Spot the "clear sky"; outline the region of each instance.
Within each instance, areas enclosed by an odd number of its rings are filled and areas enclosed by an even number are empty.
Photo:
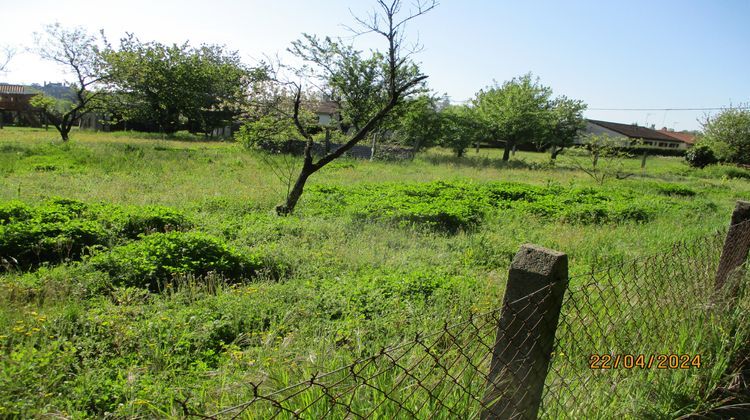
[[[705,111],[600,111],[595,108],[707,108],[750,103],[750,0],[610,1],[517,1],[443,0],[435,10],[413,22],[408,35],[424,44],[424,51],[416,57],[429,77],[430,88],[457,101],[469,99],[481,88],[531,71],[558,94],[584,100],[589,106],[586,117],[626,123],[636,123],[684,129],[697,129]],[[249,64],[264,55],[282,52],[303,32],[321,35],[349,36],[341,24],[353,24],[349,9],[358,14],[369,10],[372,2],[333,0],[198,1],[136,0],[121,1],[59,0],[0,0],[0,43],[22,47],[32,45],[32,33],[47,23],[84,26],[93,32],[103,29],[110,39],[116,40],[126,32],[133,32],[143,41],[207,43],[219,43],[239,51]],[[33,54],[24,52],[16,56],[7,74],[0,74],[0,82],[25,83],[63,80],[58,68],[39,61]],[[370,36],[351,40],[364,50],[380,45]]]

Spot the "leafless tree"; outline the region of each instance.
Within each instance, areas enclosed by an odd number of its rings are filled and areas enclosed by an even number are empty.
[[[356,35],[371,33],[381,36],[387,44],[387,51],[382,54],[383,82],[384,97],[366,121],[360,126],[354,126],[355,130],[343,145],[315,160],[313,153],[314,140],[300,117],[303,103],[304,90],[302,82],[291,82],[293,94],[292,119],[299,133],[306,141],[301,169],[292,188],[288,192],[285,202],[276,207],[278,215],[286,215],[293,212],[310,176],[351,149],[375,130],[383,119],[409,95],[416,92],[427,76],[418,71],[409,58],[420,49],[418,44],[406,45],[405,29],[408,22],[428,12],[438,5],[436,0],[416,0],[408,10],[402,10],[403,2],[399,0],[377,0],[374,10],[365,17],[353,16],[358,28],[353,30]],[[307,59],[308,63],[321,69],[323,73],[335,71],[329,67],[328,57],[324,54],[316,58],[312,56]],[[331,55],[341,51],[328,50]]]
[[[15,55],[16,51],[13,47],[9,46],[0,47],[0,72],[6,72],[9,64],[11,60]]]
[[[50,97],[36,96],[32,102],[36,106],[41,108],[46,116],[59,132],[63,141],[67,141],[72,127],[89,109],[99,93],[91,89],[103,79],[102,64],[96,38],[80,27],[68,29],[57,23],[45,26],[45,33],[35,33],[35,47],[31,50],[38,54],[41,58],[58,64],[75,77],[73,84],[75,92],[75,100],[71,103],[62,103]]]

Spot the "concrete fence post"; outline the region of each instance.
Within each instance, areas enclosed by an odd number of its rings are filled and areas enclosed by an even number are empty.
[[[536,419],[540,404],[546,376],[553,349],[555,334],[563,298],[568,282],[568,262],[566,254],[528,244],[522,246],[512,261],[503,302],[503,307],[497,327],[497,332],[483,404],[482,419]]]
[[[726,236],[716,276],[715,286],[717,290],[721,289],[730,275],[739,267],[744,263],[747,258],[750,247],[750,214],[750,202],[744,201],[738,201],[732,215],[729,228]],[[743,222],[749,222],[744,225]]]

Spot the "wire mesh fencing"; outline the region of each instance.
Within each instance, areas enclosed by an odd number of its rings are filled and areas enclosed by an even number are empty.
[[[728,236],[721,233],[673,245],[670,249],[648,258],[600,264],[585,274],[568,279],[565,254],[522,248],[512,266],[502,307],[488,312],[471,315],[465,320],[422,335],[332,371],[316,375],[280,390],[267,383],[249,384],[244,399],[217,412],[197,415],[208,418],[511,418],[585,418],[646,415],[655,410],[648,402],[660,403],[659,394],[699,392],[731,367],[738,343],[731,341],[748,310],[745,274],[742,269],[750,239],[750,221],[733,225]],[[695,369],[708,369],[708,375],[693,375]],[[524,252],[531,253],[526,265],[522,263]]]
[[[514,324],[528,324],[539,312],[523,297],[495,310],[478,314],[470,314],[465,321],[451,325],[445,324],[441,330],[415,337],[407,342],[388,348],[384,348],[376,354],[330,372],[318,375],[283,389],[268,389],[262,384],[253,384],[251,399],[206,416],[212,418],[461,418],[477,418],[488,406],[485,397],[496,335],[501,316],[506,316],[512,310]],[[535,292],[539,296],[550,294],[552,287],[548,286]],[[515,359],[521,359],[527,355],[512,347]]]
[[[572,278],[563,303],[550,370],[547,377],[541,415],[550,418],[589,418],[623,416],[645,416],[659,408],[650,406],[657,403],[659,395],[682,394],[697,395],[706,387],[705,379],[711,375],[696,375],[697,369],[714,370],[715,375],[723,375],[732,365],[731,333],[740,323],[748,301],[745,293],[737,288],[745,277],[740,270],[747,255],[747,247],[732,245],[724,248],[725,257],[720,258],[726,236],[721,233],[688,242],[678,243],[658,255],[592,270],[587,274]],[[736,238],[750,239],[750,221],[734,227]],[[722,275],[718,264],[727,258],[737,264]],[[717,287],[718,276],[725,276],[726,287]]]

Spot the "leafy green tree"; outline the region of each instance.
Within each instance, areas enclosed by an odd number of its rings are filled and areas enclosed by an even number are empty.
[[[362,51],[355,50],[352,46],[343,44],[340,40],[335,41],[328,37],[322,40],[313,35],[303,34],[303,39],[293,41],[290,52],[308,63],[306,67],[299,69],[300,73],[307,73],[318,87],[325,98],[337,105],[340,115],[338,122],[343,132],[350,127],[358,131],[377,111],[387,100],[386,86],[384,81],[383,56],[377,51],[365,58]]]
[[[703,125],[704,133],[702,143],[710,146],[716,154],[719,159],[734,163],[750,164],[750,110],[733,107],[722,110],[718,115],[711,117],[707,117]]]
[[[33,50],[43,59],[57,63],[76,78],[71,89],[76,93],[73,101],[56,99],[48,96],[38,95],[32,98],[31,105],[40,108],[46,117],[57,129],[63,141],[67,141],[72,128],[84,114],[95,109],[101,91],[93,89],[107,77],[102,65],[101,54],[101,49],[95,37],[89,34],[82,28],[63,28],[60,24],[46,25],[43,33],[34,33],[35,45]]]
[[[490,135],[496,139],[505,141],[504,162],[509,159],[512,148],[517,145],[531,142],[535,139],[545,137],[548,132],[547,127],[549,119],[551,89],[540,84],[538,78],[534,79],[531,72],[504,83],[500,86],[496,85],[478,93],[474,103],[480,118]]]
[[[350,120],[353,128],[343,145],[315,160],[313,156],[314,136],[300,118],[303,107],[303,83],[286,81],[277,75],[273,77],[282,83],[293,88],[294,96],[291,117],[299,133],[306,140],[302,166],[294,184],[288,190],[285,201],[275,209],[281,216],[293,212],[309,177],[371,135],[393,110],[402,104],[406,98],[421,91],[423,82],[427,78],[409,58],[416,50],[403,45],[405,25],[413,19],[426,13],[437,5],[436,0],[417,0],[408,11],[402,10],[402,0],[377,0],[375,9],[367,19],[355,18],[362,27],[360,34],[373,33],[385,39],[387,46],[385,53],[373,52],[369,58],[349,47],[342,47],[340,43],[321,42],[310,36],[292,46],[292,51],[304,60],[305,65],[295,70],[295,76],[319,88],[323,96],[339,102],[341,114]],[[358,71],[367,68],[364,76]]]
[[[453,150],[457,157],[462,157],[469,146],[485,139],[485,135],[483,125],[479,119],[477,114],[477,110],[465,105],[459,106],[450,105],[443,109],[440,113],[440,128],[439,141],[442,146],[447,147]]]
[[[585,120],[583,117],[583,112],[587,106],[583,101],[570,99],[565,96],[560,96],[551,101],[550,106],[550,110],[546,136],[542,137],[543,144],[541,148],[549,147],[551,160],[555,160],[559,154],[567,147],[572,146],[579,133],[585,126]]]
[[[171,134],[182,128],[187,128],[191,131],[207,134],[213,129],[230,123],[242,111],[250,78],[260,76],[243,65],[237,52],[227,51],[222,46],[206,45],[195,48],[187,44],[169,46],[156,42],[143,43],[131,34],[120,40],[119,50],[109,48],[104,55],[109,69],[111,88],[120,95],[120,110],[125,120],[151,121],[164,133]]]
[[[438,143],[442,128],[440,114],[437,108],[437,98],[427,95],[419,95],[417,97],[405,100],[393,113],[390,122],[385,126],[392,130],[395,134],[395,142],[405,146],[411,147],[415,153],[424,148],[432,146]]]
[[[700,142],[689,149],[685,154],[685,159],[690,166],[702,169],[707,166],[718,162],[714,152],[709,145],[702,142]]]

